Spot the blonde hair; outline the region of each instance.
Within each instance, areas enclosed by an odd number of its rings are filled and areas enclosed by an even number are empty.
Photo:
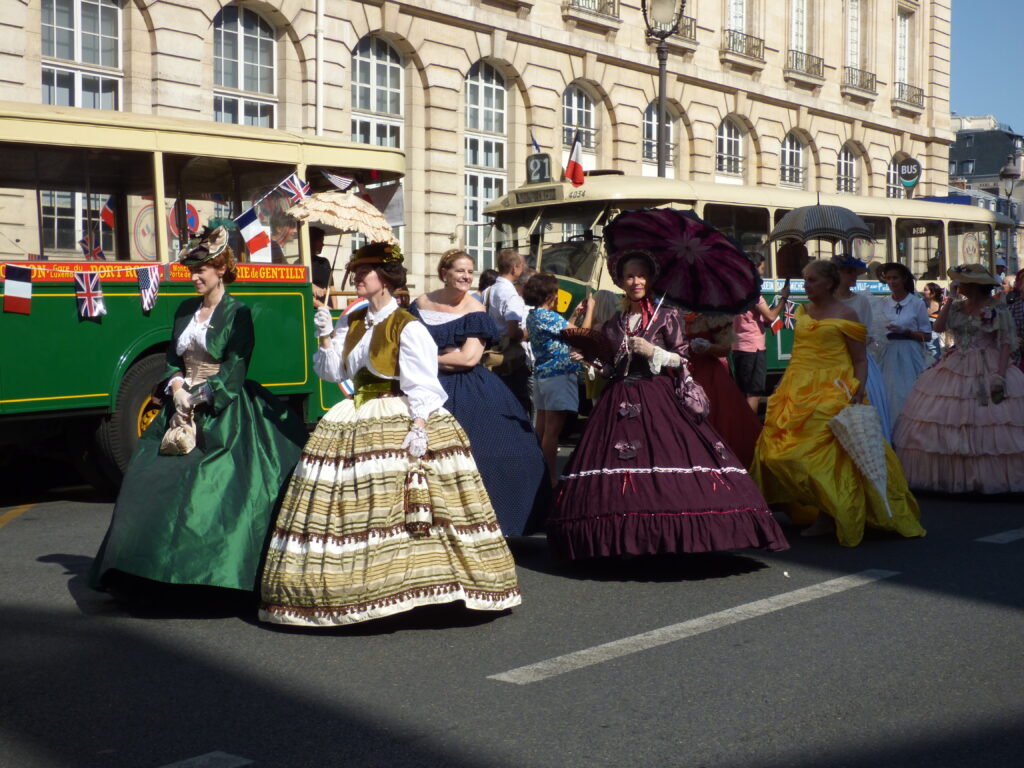
[[[444,281],[444,273],[451,269],[454,263],[461,258],[469,259],[473,263],[475,268],[475,263],[472,258],[465,250],[456,248],[447,250],[443,253],[437,267],[437,274],[440,279]]]

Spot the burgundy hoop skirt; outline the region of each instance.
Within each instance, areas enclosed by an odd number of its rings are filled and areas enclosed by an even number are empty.
[[[587,427],[560,480],[555,511],[547,522],[548,539],[555,553],[570,560],[628,554],[693,553],[756,547],[774,551],[788,549],[788,543],[747,471],[708,423],[698,424],[679,406],[670,376],[661,375],[646,379],[613,382],[600,399],[588,421]]]

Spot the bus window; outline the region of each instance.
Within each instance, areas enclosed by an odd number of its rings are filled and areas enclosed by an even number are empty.
[[[768,209],[763,208],[709,203],[703,207],[702,219],[709,225],[715,227],[734,240],[747,252],[759,253],[766,258],[765,277],[774,277],[773,265],[766,247],[772,224]]]
[[[548,272],[586,282],[590,282],[598,259],[599,251],[598,243],[591,237],[582,236],[568,241],[546,246],[543,251],[543,257],[541,263],[542,270]]]
[[[990,266],[989,252],[991,241],[991,228],[989,224],[982,223],[950,221],[948,226],[949,248],[949,266],[955,266],[968,263],[981,263]]]
[[[943,261],[943,224],[940,220],[910,219],[901,218],[896,220],[896,242],[899,262],[907,266],[915,278],[936,279],[943,275],[941,268]]]

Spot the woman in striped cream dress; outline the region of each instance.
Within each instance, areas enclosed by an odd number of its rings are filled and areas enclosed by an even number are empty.
[[[502,611],[521,601],[513,562],[473,458],[465,432],[443,406],[447,397],[437,378],[437,347],[426,328],[396,303],[391,293],[405,285],[405,270],[397,244],[372,243],[357,251],[349,265],[358,297],[367,299],[367,306],[342,315],[335,327],[326,309],[319,309],[315,318],[320,345],[313,359],[317,374],[327,381],[353,380],[355,395],[334,406],[321,420],[306,445],[287,492],[272,535],[262,579],[260,619],[273,623],[312,626],[339,626],[384,617],[424,605],[462,601],[468,609]]]

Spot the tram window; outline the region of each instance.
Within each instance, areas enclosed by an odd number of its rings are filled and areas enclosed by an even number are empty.
[[[949,223],[948,228],[949,249],[950,253],[949,266],[955,266],[968,263],[980,263],[988,265],[991,240],[991,229],[989,225],[978,223],[953,221]]]
[[[767,247],[768,237],[772,227],[770,215],[768,209],[763,208],[709,203],[704,206],[702,218],[708,224],[718,229],[738,243],[744,251],[759,253],[766,258],[765,277],[774,277],[774,266]]]
[[[899,262],[907,266],[915,278],[936,279],[942,277],[943,249],[943,223],[938,220],[914,219],[901,219],[896,221],[896,244]]]

